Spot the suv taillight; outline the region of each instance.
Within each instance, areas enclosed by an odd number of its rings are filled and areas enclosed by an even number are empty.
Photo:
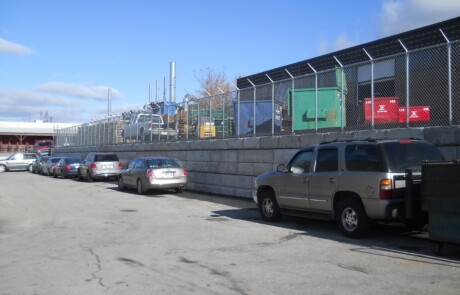
[[[387,199],[392,199],[392,180],[390,179],[382,179],[380,182],[380,199],[389,200]]]
[[[187,176],[187,170],[185,169],[183,169],[183,176]]]
[[[70,165],[66,165],[65,168],[66,170],[70,170],[71,169]]]
[[[96,164],[92,163],[90,166],[90,168],[95,168],[93,169],[97,168]]]
[[[151,129],[152,128],[152,124],[151,121],[148,125],[148,128]]]
[[[119,168],[122,168],[123,166],[122,162],[121,164],[120,162],[118,165]]]
[[[147,178],[154,178],[154,175],[153,170],[149,169],[147,172]]]

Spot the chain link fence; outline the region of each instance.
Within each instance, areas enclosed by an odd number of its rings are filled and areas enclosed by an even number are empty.
[[[161,102],[147,104],[143,110],[131,111],[118,115],[68,128],[55,130],[55,139],[57,147],[118,144],[140,142],[199,140],[241,137],[264,136],[328,132],[457,125],[460,123],[460,42],[450,42],[444,45],[434,46],[376,59],[369,56],[369,61],[344,66],[337,60],[340,65],[323,71],[318,71],[309,65],[314,73],[302,76],[294,77],[288,72],[291,78],[280,81],[274,81],[267,75],[270,83],[251,87],[213,96],[199,98],[195,97],[181,103]]]

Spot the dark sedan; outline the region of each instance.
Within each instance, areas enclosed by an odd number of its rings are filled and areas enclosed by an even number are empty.
[[[64,179],[64,178],[73,177],[77,177],[78,173],[78,168],[81,164],[82,163],[82,159],[78,157],[66,157],[64,158],[63,158],[58,162],[54,168],[53,175],[56,179],[59,176]]]
[[[42,174],[48,176],[52,176],[54,172],[54,168],[58,162],[63,158],[61,157],[50,157],[42,168]]]
[[[49,157],[50,156],[38,156],[38,157],[34,163],[32,165],[32,173],[42,173],[42,168],[44,164],[45,164]]]

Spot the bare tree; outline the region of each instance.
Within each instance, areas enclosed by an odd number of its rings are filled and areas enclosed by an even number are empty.
[[[208,68],[197,71],[194,72],[195,78],[200,84],[201,89],[197,91],[199,97],[202,97],[209,100],[213,109],[222,109],[222,97],[223,93],[229,93],[231,90],[231,84],[228,80],[227,75],[223,72],[216,72],[212,69],[208,67]]]

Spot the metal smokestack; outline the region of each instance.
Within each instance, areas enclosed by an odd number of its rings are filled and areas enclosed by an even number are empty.
[[[157,79],[156,82],[156,97],[155,102],[158,102],[159,98],[159,83]]]
[[[175,62],[170,62],[170,102],[175,102],[175,87],[176,89],[175,81],[176,77],[175,72]]]
[[[108,92],[108,116],[111,116],[111,90],[109,87]]]
[[[151,84],[149,84],[149,101],[147,102],[151,103],[152,101],[152,91]]]

